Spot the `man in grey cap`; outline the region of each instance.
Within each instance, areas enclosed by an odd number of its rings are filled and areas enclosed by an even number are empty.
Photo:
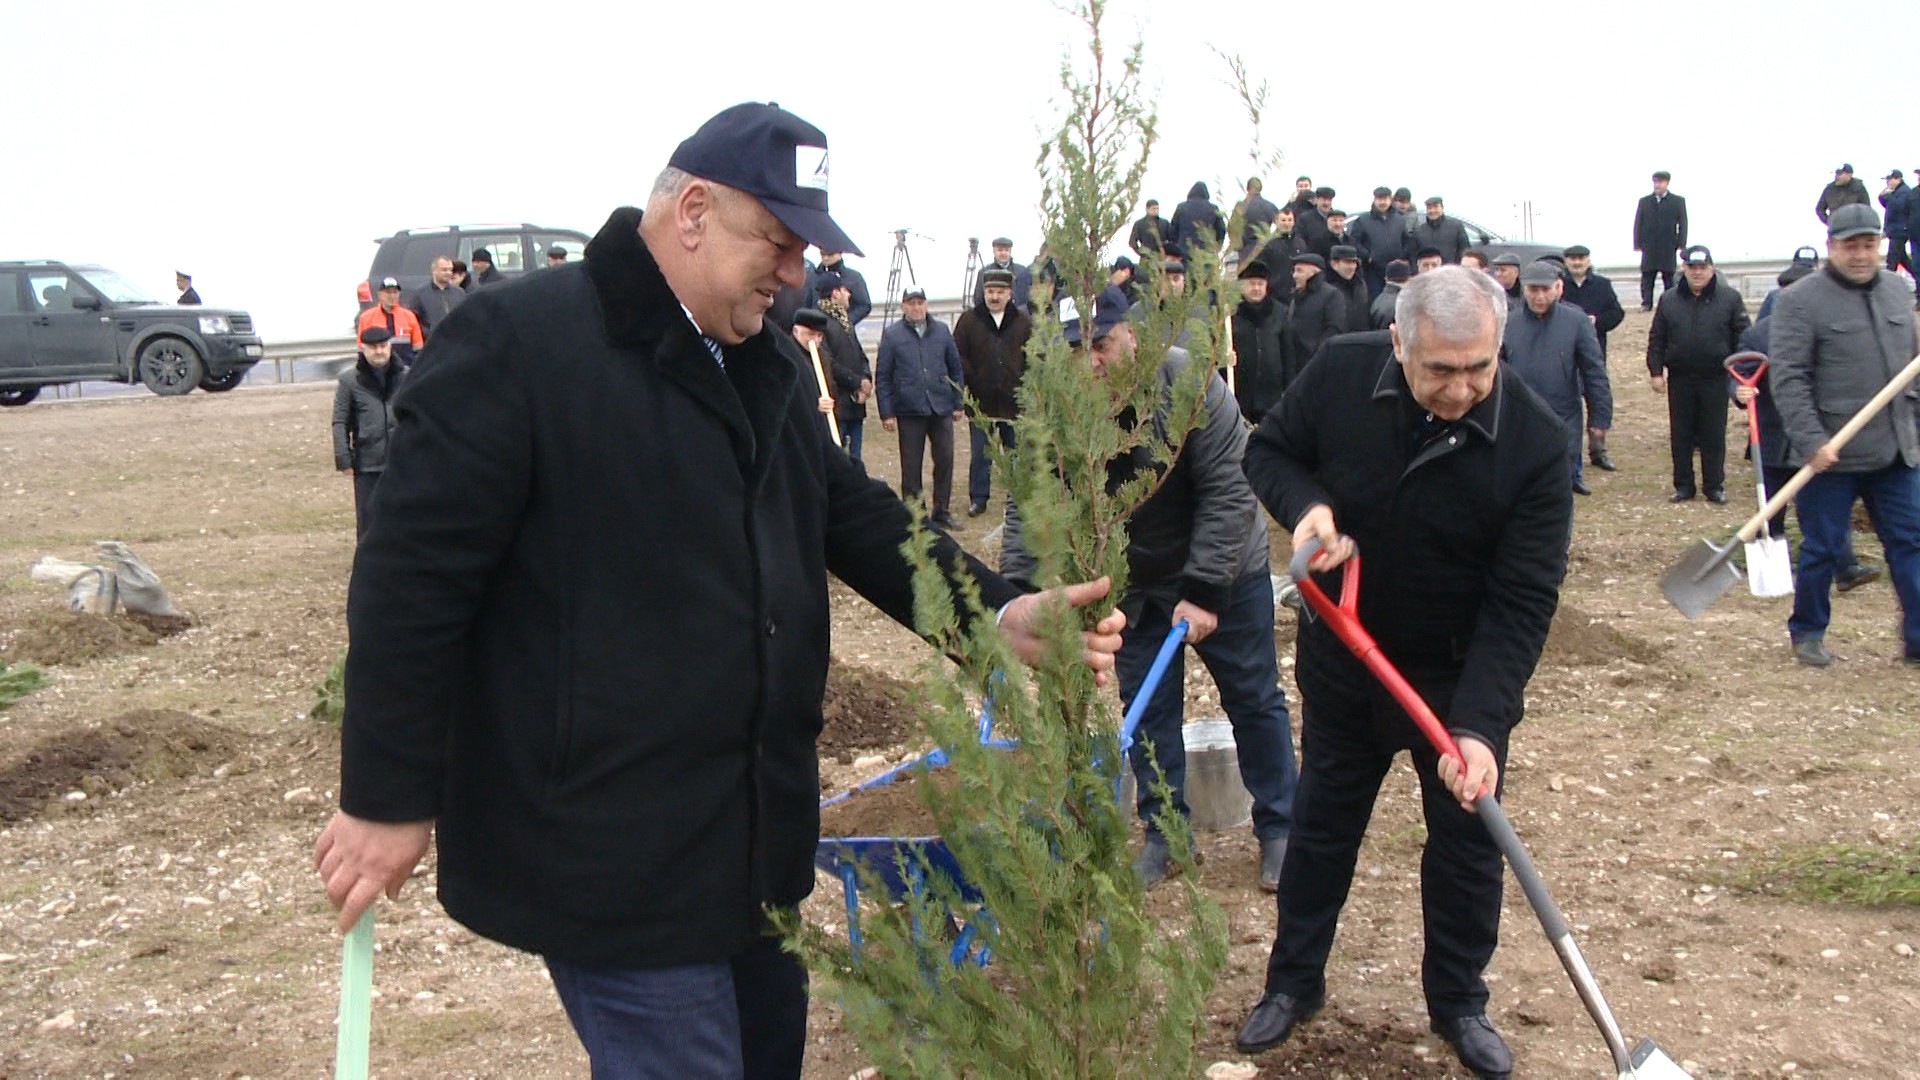
[[[1795,577],[1795,601],[1787,626],[1794,655],[1802,664],[1823,668],[1833,662],[1823,643],[1830,616],[1830,588],[1847,559],[1852,503],[1863,501],[1883,545],[1901,613],[1902,656],[1909,666],[1920,667],[1920,429],[1915,428],[1920,410],[1911,385],[1838,452],[1830,446],[1833,434],[1870,398],[1905,367],[1916,350],[1915,318],[1906,284],[1880,265],[1880,221],[1868,205],[1846,204],[1828,216],[1828,266],[1784,289],[1770,320],[1769,386],[1791,449],[1788,466],[1809,465],[1818,473],[1797,495],[1794,505],[1803,537]]]
[[[1445,263],[1450,265],[1459,264],[1462,256],[1470,246],[1464,225],[1446,215],[1443,199],[1436,195],[1426,199],[1426,218],[1414,225],[1411,246],[1415,250],[1431,247],[1439,251]]]
[[[991,245],[993,260],[982,268],[972,301],[972,307],[977,308],[985,301],[986,273],[995,270],[1007,271],[1012,277],[1012,304],[1022,315],[1029,314],[1032,288],[1032,275],[1029,267],[1013,259],[1013,240],[1002,235],[992,240]]]
[[[1391,189],[1381,186],[1374,188],[1370,210],[1348,225],[1353,244],[1359,251],[1370,298],[1380,297],[1385,284],[1385,269],[1391,261],[1407,258],[1407,222],[1400,212],[1394,209]]]
[[[1328,339],[1343,332],[1347,319],[1347,293],[1326,282],[1327,266],[1325,260],[1317,254],[1307,253],[1293,259],[1294,292],[1289,301],[1287,324],[1287,340],[1293,370],[1301,370]]]
[[[913,624],[913,572],[900,552],[912,526],[906,507],[829,442],[808,360],[765,316],[781,286],[800,286],[806,244],[858,251],[828,213],[825,134],[777,106],[750,103],[723,110],[677,147],[641,209],[617,209],[588,246],[583,266],[476,293],[443,325],[395,404],[398,424],[349,590],[340,808],[317,842],[314,863],[344,931],[383,893],[396,898],[437,835],[439,898],[449,914],[480,935],[542,957],[598,1077],[799,1080],[806,1041],[806,972],[769,932],[768,909],[792,909],[813,889],[820,775],[815,745],[828,662],[828,572],[905,624]],[[973,583],[1017,655],[1039,655],[1032,628],[1047,594],[1025,594],[939,537],[932,556],[960,590]],[[1105,681],[1125,619],[1115,613],[1089,639],[1088,661]],[[1093,603],[1107,583],[1061,589],[1068,603]],[[581,574],[582,552],[619,553]]]
[[[1699,452],[1701,485],[1707,501],[1723,505],[1727,500],[1724,469],[1729,398],[1723,361],[1738,350],[1740,337],[1750,325],[1744,299],[1736,288],[1717,277],[1710,249],[1696,244],[1683,252],[1683,281],[1660,297],[1650,329],[1646,360],[1652,389],[1668,398],[1674,490],[1670,502],[1686,502],[1696,497],[1692,457]]]
[[[1344,293],[1346,312],[1341,332],[1358,332],[1372,329],[1371,320],[1370,294],[1365,280],[1360,271],[1360,253],[1353,245],[1342,243],[1335,246],[1330,250],[1328,284]]]
[[[1519,272],[1524,300],[1519,307],[1510,309],[1505,336],[1505,361],[1568,427],[1572,492],[1584,496],[1592,493],[1583,480],[1581,449],[1583,426],[1600,431],[1601,446],[1611,423],[1612,402],[1607,372],[1592,322],[1575,306],[1561,302],[1563,283],[1559,268],[1547,260],[1536,260]]]

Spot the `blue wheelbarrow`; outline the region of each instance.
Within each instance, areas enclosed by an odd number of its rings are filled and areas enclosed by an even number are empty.
[[[821,838],[817,843],[814,865],[840,881],[846,910],[849,944],[854,959],[858,960],[861,944],[859,903],[862,874],[884,890],[889,901],[897,902],[922,895],[928,870],[950,879],[962,901],[978,906],[983,898],[976,887],[967,882],[944,839],[938,836]],[[1142,711],[1184,640],[1189,625],[1183,620],[1170,630],[1124,718],[1119,738],[1122,756],[1130,749]],[[991,915],[979,905],[969,920],[950,910],[947,917],[954,936],[947,957],[952,964],[970,962],[983,967],[991,960],[991,949],[979,940],[982,927],[991,925]],[[950,760],[946,750],[937,748],[856,785],[855,789],[820,800],[821,811],[854,797],[855,793],[884,786],[912,770],[946,768]],[[981,744],[1003,750],[1015,749],[1017,743],[994,737],[991,697],[981,710],[977,733]]]

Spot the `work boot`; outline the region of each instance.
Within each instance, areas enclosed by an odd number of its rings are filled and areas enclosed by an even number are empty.
[[[1310,1019],[1324,1004],[1324,996],[1304,1000],[1279,992],[1265,993],[1244,1022],[1236,1037],[1235,1046],[1240,1053],[1254,1054],[1279,1045],[1289,1037],[1294,1028]]]
[[[1838,592],[1843,594],[1876,581],[1881,577],[1881,569],[1856,562],[1838,573],[1835,580],[1835,587]]]
[[[1831,665],[1833,661],[1831,654],[1825,649],[1822,635],[1808,635],[1793,640],[1792,645],[1793,654],[1799,663],[1816,668],[1825,668]]]
[[[1592,465],[1604,471],[1612,472],[1617,471],[1617,467],[1606,450],[1606,436],[1602,433],[1596,433],[1594,429],[1589,429],[1589,460]]]
[[[1453,1047],[1462,1063],[1481,1080],[1507,1080],[1513,1069],[1512,1056],[1504,1041],[1484,1013],[1475,1016],[1432,1021],[1430,1027]]]
[[[1168,877],[1172,867],[1170,850],[1164,838],[1150,832],[1134,864],[1134,870],[1144,888],[1150,889]]]
[[[1288,838],[1284,836],[1260,840],[1261,855],[1259,869],[1259,886],[1263,891],[1271,893],[1277,892],[1280,875],[1288,845]]]

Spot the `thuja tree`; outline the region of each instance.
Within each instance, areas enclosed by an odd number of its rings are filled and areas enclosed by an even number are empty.
[[[1103,611],[1054,611],[1044,622],[1046,655],[1030,668],[1011,657],[975,595],[963,600],[972,617],[963,631],[949,581],[921,535],[908,549],[916,565],[917,627],[952,660],[933,662],[920,690],[920,712],[930,737],[950,753],[949,782],[915,784],[972,892],[912,855],[901,856],[927,883],[917,894],[867,904],[860,954],[853,957],[845,937],[825,928],[794,928],[821,997],[840,1006],[843,1023],[886,1077],[1102,1078],[1191,1076],[1206,996],[1225,957],[1225,920],[1187,873],[1150,903],[1131,869],[1130,807],[1117,804],[1119,709],[1084,665],[1080,635]],[[1038,303],[1013,451],[996,454],[995,471],[1020,511],[1025,545],[1038,561],[1037,587],[1109,576],[1115,584],[1105,609],[1126,589],[1126,519],[1151,493],[1204,413],[1202,391],[1226,349],[1205,297],[1220,284],[1217,254],[1195,251],[1192,292],[1170,295],[1155,267],[1134,325],[1140,344],[1135,359],[1094,376],[1085,356],[1067,347],[1054,305]],[[1105,279],[1103,248],[1127,223],[1154,139],[1154,113],[1142,90],[1140,45],[1115,60],[1102,35],[1102,3],[1090,0],[1077,10],[1089,51],[1062,63],[1063,120],[1040,154],[1045,225],[1055,273],[1077,313],[1091,315]],[[950,913],[972,921],[993,958],[986,967],[946,960]],[[976,714],[984,699],[1009,750],[982,745],[975,736]],[[1178,859],[1190,861],[1190,834],[1178,816],[1159,823]],[[1156,465],[1120,482],[1109,478],[1109,462],[1145,456]],[[1169,375],[1161,370],[1170,345],[1183,337],[1193,360]],[[1130,629],[1158,641],[1164,626]]]

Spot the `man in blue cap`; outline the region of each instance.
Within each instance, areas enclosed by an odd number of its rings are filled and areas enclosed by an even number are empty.
[[[858,252],[828,212],[828,143],[820,130],[774,105],[750,103],[723,110],[677,148],[641,210],[617,209],[587,247],[582,270],[523,276],[513,288],[479,291],[446,319],[397,402],[392,450],[351,583],[340,809],[316,845],[315,864],[344,931],[383,893],[396,896],[437,834],[439,898],[450,915],[483,936],[542,956],[599,1078],[798,1079],[805,1045],[805,970],[769,936],[766,910],[794,908],[812,889],[819,775],[815,746],[828,661],[829,571],[902,623],[912,624],[912,573],[900,551],[912,525],[907,509],[828,440],[808,359],[765,317],[779,290],[801,285],[805,246]],[[1107,593],[1106,581],[1027,595],[938,537],[933,558],[976,587],[1018,656],[1040,655],[1032,628],[1043,604],[1091,604]],[[1087,635],[1088,662],[1104,682],[1124,619],[1115,612]]]

